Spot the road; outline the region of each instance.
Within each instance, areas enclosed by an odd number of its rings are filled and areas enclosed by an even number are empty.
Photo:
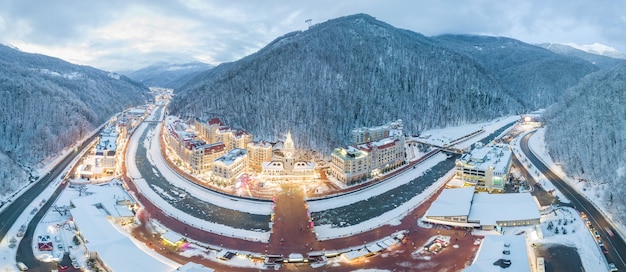
[[[614,263],[620,271],[626,271],[626,264],[624,261],[626,253],[626,242],[618,235],[613,236],[609,235],[608,230],[615,234],[619,233],[614,230],[612,226],[600,211],[588,200],[575,189],[565,182],[560,176],[556,174],[531,152],[528,145],[528,140],[535,132],[531,132],[523,137],[520,144],[522,151],[528,158],[533,165],[566,197],[570,200],[572,205],[579,211],[585,212],[598,232],[608,251],[605,255],[608,261]]]
[[[97,131],[94,135],[84,142],[72,152],[67,155],[47,174],[19,197],[11,202],[0,214],[1,221],[0,224],[0,239],[4,239],[7,235],[10,229],[19,217],[23,211],[26,211],[31,203],[40,201],[39,196],[56,178],[63,174],[64,169],[81,153],[77,150],[82,150],[88,146],[99,135],[101,131]],[[33,238],[32,235],[36,226],[47,210],[54,202],[59,193],[65,185],[63,183],[38,211],[29,223],[25,234],[18,247],[18,254],[17,261],[22,261],[30,268],[29,271],[50,271],[50,267],[45,263],[40,262],[34,258],[30,242]],[[8,236],[16,235],[12,233]]]

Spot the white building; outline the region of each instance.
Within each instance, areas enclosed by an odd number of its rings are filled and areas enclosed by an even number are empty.
[[[492,194],[485,192],[481,192],[475,193],[475,187],[444,189],[425,214],[423,220],[429,222],[453,226],[480,228],[488,230],[494,229],[498,229],[505,226],[512,226],[535,225],[540,223],[540,213],[535,200],[533,196],[527,193]]]
[[[229,185],[233,184],[237,177],[246,170],[248,162],[247,150],[243,149],[236,148],[229,151],[229,152],[213,161],[212,172],[212,180],[221,183],[229,184]]]
[[[279,179],[282,177],[289,177],[289,179],[310,179],[315,177],[315,163],[311,162],[297,161],[295,157],[295,145],[289,131],[283,144],[283,150],[282,148],[283,157],[278,159],[273,159],[270,161],[260,163],[262,170],[261,174],[264,178],[273,179]]]
[[[465,154],[456,161],[456,177],[465,181],[467,186],[475,186],[479,190],[486,190],[490,192],[503,192],[509,173],[512,156],[512,152],[509,145],[489,145],[485,146],[480,146],[474,149],[469,153]]]

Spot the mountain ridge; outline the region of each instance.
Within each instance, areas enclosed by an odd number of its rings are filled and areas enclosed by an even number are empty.
[[[212,65],[200,62],[173,63],[163,62],[158,62],[140,69],[133,71],[121,72],[130,78],[147,86],[154,87],[159,87],[177,89],[183,86],[187,82],[199,74],[214,67]]]
[[[0,137],[0,162],[3,166],[0,170],[0,192],[11,192],[18,186],[23,183],[28,171],[44,159],[59,153],[65,148],[80,140],[115,114],[132,106],[145,102],[148,98],[148,88],[124,76],[86,66],[75,65],[54,57],[22,52],[0,44],[0,94],[5,101],[12,102],[0,108],[0,129],[4,137]]]
[[[368,15],[359,14],[326,21],[307,30],[292,32],[277,38],[259,51],[234,62],[222,64],[200,75],[183,87],[172,101],[171,110],[174,114],[191,117],[221,117],[226,123],[249,130],[260,139],[272,140],[289,129],[303,147],[326,152],[338,145],[347,144],[349,131],[355,127],[379,125],[399,118],[403,119],[408,132],[415,132],[435,126],[455,125],[493,118],[523,110],[521,105],[506,94],[500,84],[472,59],[442,46],[439,42],[414,32],[395,28]],[[439,100],[453,100],[457,105],[440,105]],[[322,131],[326,121],[332,122],[332,127]],[[508,105],[497,108],[490,105]],[[438,114],[425,114],[432,111]]]

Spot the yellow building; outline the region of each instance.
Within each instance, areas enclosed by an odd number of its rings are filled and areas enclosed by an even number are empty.
[[[260,142],[250,142],[247,146],[249,162],[249,167],[255,171],[260,172],[262,171],[262,162],[268,162],[272,160],[272,146],[270,143],[263,141]]]
[[[370,156],[366,151],[360,150],[350,146],[346,148],[336,148],[333,152],[331,156],[332,157],[331,166],[329,170],[330,174],[347,185],[350,185],[365,180],[369,177],[370,163]]]
[[[247,131],[234,129],[224,125],[219,118],[213,118],[206,122],[195,120],[194,125],[199,137],[208,143],[215,143],[220,142],[224,143],[226,150],[230,150],[234,148],[246,149],[248,144],[252,141],[253,135]]]
[[[207,143],[203,140],[200,139],[193,133],[186,131],[187,126],[177,119],[168,117],[167,120],[165,138],[166,142],[178,157],[177,164],[187,168],[193,173],[204,173],[211,170],[213,161],[224,154],[226,150],[225,146],[222,142],[212,143]]]

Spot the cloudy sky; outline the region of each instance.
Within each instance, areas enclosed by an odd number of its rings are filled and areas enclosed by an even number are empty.
[[[117,71],[138,69],[159,61],[174,62],[200,61],[212,64],[233,61],[257,51],[275,38],[291,31],[304,30],[308,27],[306,20],[311,19],[313,23],[320,23],[333,18],[359,13],[366,13],[397,27],[411,30],[429,36],[447,33],[464,34],[479,34],[510,37],[530,43],[554,42],[583,44],[602,43],[626,53],[626,5],[620,1],[600,0],[533,0],[519,1],[497,0],[427,0],[369,1],[341,0],[289,1],[285,0],[237,1],[182,0],[178,1],[126,0],[0,0],[0,42],[17,47],[23,51],[40,53],[61,58],[74,63],[89,65],[106,70]]]

